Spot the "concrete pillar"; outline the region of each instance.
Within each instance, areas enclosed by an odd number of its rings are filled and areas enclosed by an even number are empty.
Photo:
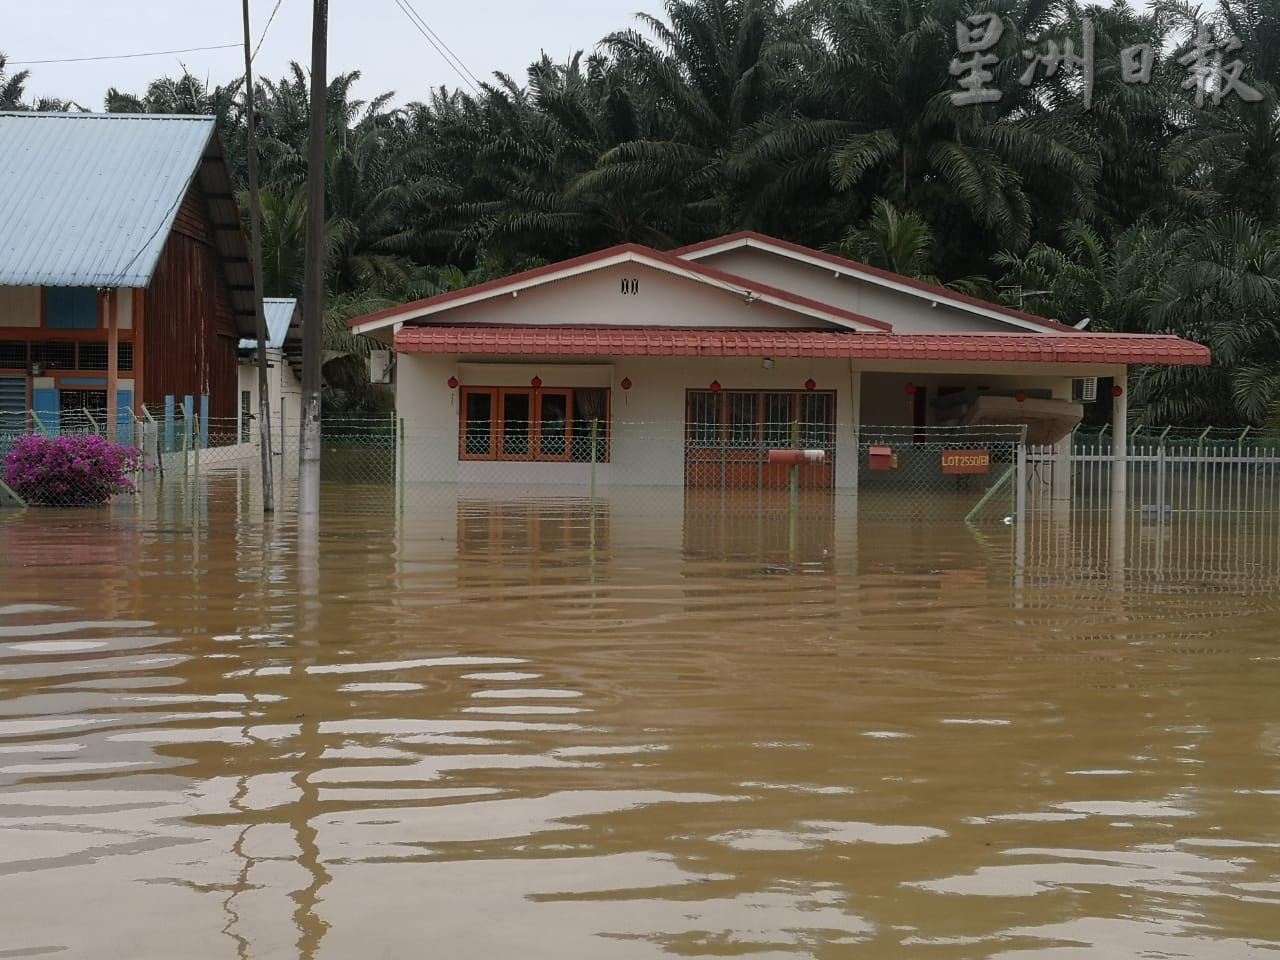
[[[118,322],[117,289],[111,288],[100,299],[101,304],[106,313],[106,326],[108,335],[107,378],[107,408],[106,412],[107,426],[107,437],[112,442],[117,441],[118,411]]]
[[[1123,505],[1127,498],[1128,394],[1127,372],[1115,376],[1115,384],[1118,389],[1113,392],[1112,422],[1111,427],[1112,445],[1111,494],[1114,506],[1117,501]]]
[[[836,421],[836,453],[837,475],[834,483],[842,493],[856,495],[858,482],[858,450],[857,441],[861,423],[862,372],[854,368],[850,363],[847,402],[839,406]]]

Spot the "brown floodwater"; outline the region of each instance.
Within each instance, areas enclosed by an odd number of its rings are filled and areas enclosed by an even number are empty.
[[[319,524],[301,526],[286,508],[271,522],[242,507],[244,482],[97,511],[0,511],[0,958],[497,958],[621,960],[664,957],[839,958],[1264,958],[1280,952],[1280,541],[1255,520],[1169,527],[1134,524],[1119,542],[1098,515],[1042,521],[1021,545],[1006,524],[860,523],[810,503],[794,530],[781,514],[656,493],[616,492],[600,503],[440,494],[410,496],[401,515],[385,490],[328,487]]]

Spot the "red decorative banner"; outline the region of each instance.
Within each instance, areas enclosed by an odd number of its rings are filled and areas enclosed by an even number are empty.
[[[941,457],[942,474],[985,474],[990,472],[990,454],[988,450],[943,450]]]

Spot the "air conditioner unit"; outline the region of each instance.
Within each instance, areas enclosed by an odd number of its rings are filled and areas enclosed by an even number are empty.
[[[371,350],[369,357],[369,375],[371,384],[392,384],[392,372],[394,365],[394,353],[389,350]]]
[[[1085,402],[1091,402],[1097,400],[1097,395],[1098,377],[1088,377],[1086,378],[1080,378],[1073,381],[1073,389],[1074,399]]]

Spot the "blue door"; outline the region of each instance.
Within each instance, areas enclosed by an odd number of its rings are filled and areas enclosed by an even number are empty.
[[[47,434],[54,437],[58,436],[60,432],[60,422],[61,404],[59,390],[50,388],[34,389],[32,399],[34,412]]]
[[[117,442],[123,445],[132,446],[134,441],[134,417],[132,412],[133,396],[133,390],[118,389],[117,394]]]

